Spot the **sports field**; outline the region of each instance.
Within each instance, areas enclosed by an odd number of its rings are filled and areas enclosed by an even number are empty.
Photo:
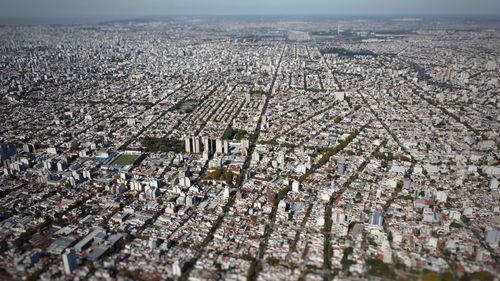
[[[119,156],[112,164],[113,165],[125,166],[132,165],[134,162],[139,156],[140,155],[127,154],[123,154]]]

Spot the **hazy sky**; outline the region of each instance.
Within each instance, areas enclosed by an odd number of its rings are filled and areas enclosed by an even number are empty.
[[[416,14],[479,15],[477,14],[500,15],[500,0],[0,0],[0,21],[60,18],[100,18],[137,17],[171,15],[242,15],[271,14]]]

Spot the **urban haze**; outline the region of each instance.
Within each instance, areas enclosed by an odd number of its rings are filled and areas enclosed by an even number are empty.
[[[500,2],[491,0],[372,0],[266,0],[164,0],[2,0],[0,10],[0,280],[326,280],[500,280],[500,108]]]

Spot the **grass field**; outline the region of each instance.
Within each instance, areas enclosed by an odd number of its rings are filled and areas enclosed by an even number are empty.
[[[132,165],[134,162],[139,156],[140,155],[126,154],[121,154],[112,164],[112,165],[116,165],[125,166]]]

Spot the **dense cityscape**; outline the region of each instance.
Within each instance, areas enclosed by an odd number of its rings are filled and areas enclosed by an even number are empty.
[[[500,21],[489,19],[378,18],[334,19],[326,17],[271,18],[229,17],[222,18],[194,17],[150,20],[116,21],[97,24],[0,26],[0,280],[498,280],[500,276],[500,159],[500,111],[499,107]]]

